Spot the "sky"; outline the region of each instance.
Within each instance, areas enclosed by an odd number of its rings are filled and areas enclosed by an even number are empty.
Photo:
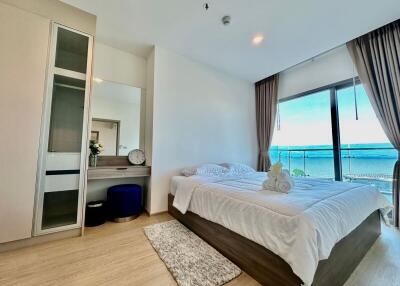
[[[330,109],[330,91],[323,91],[311,95],[288,101],[279,104],[280,126],[280,131],[275,128],[272,146],[293,146],[316,145],[332,145]],[[365,91],[361,85],[357,85],[356,88],[359,120],[356,120],[354,98],[354,91],[353,87],[339,90],[337,95],[338,99],[339,119],[341,139],[341,144],[389,143],[373,110]]]

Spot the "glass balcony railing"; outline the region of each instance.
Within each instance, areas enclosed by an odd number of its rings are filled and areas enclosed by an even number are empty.
[[[378,188],[383,195],[390,201],[392,201],[392,172],[397,159],[398,154],[396,149],[387,147],[389,148],[341,148],[341,153],[342,175],[343,181],[371,184]],[[292,176],[306,176],[318,178],[334,179],[335,177],[333,153],[333,149],[321,148],[296,148],[280,149],[275,147],[271,149],[270,154],[273,163],[280,161]]]

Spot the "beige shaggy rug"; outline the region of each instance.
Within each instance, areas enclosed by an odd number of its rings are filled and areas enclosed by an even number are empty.
[[[180,286],[217,286],[225,284],[239,275],[242,271],[235,265],[196,235],[176,220],[166,222],[149,226],[144,228],[145,233],[154,248]]]

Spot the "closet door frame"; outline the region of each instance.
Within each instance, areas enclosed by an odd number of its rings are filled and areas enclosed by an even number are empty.
[[[46,89],[43,104],[43,109],[41,129],[37,175],[35,203],[35,214],[34,216],[32,236],[36,236],[74,229],[82,227],[84,216],[84,208],[86,192],[89,141],[90,113],[90,103],[92,80],[93,41],[93,36],[65,26],[55,22],[51,22],[51,31],[49,55],[49,59],[47,71]],[[70,71],[64,76],[85,80],[85,93],[81,148],[79,164],[79,184],[78,197],[77,220],[75,224],[68,225],[45,229],[42,229],[42,222],[44,198],[46,183],[46,177],[50,123],[53,91],[54,75],[60,75],[60,69],[55,66],[58,30],[61,28],[82,35],[88,38],[88,46],[86,74]]]

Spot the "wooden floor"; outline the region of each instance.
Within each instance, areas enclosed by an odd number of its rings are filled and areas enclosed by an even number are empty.
[[[144,226],[172,219],[167,213],[150,217],[143,215],[134,221],[120,224],[110,223],[94,228],[87,228],[85,237],[67,239],[18,250],[0,253],[0,285],[80,285],[115,285],[176,285],[172,277],[147,240],[143,232]],[[383,233],[346,284],[346,286],[358,285],[367,286],[374,286],[378,285],[387,286],[400,285],[400,233],[383,225]],[[248,286],[260,285],[244,273],[236,279],[225,285],[232,286],[244,285]]]

